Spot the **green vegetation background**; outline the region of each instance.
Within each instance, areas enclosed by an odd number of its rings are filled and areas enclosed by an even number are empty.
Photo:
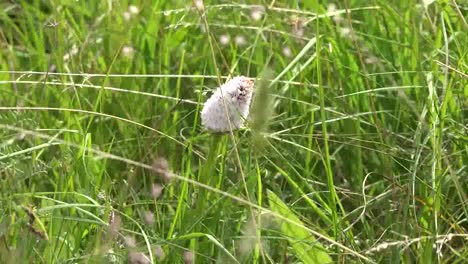
[[[255,2],[207,1],[203,4],[172,0],[150,1],[9,1],[0,2],[0,258],[3,263],[180,263],[323,263],[327,262],[438,263],[466,263],[468,259],[468,143],[468,60],[468,3],[454,0],[427,1],[261,1]],[[226,135],[211,135],[200,127],[199,113],[210,92],[232,74],[263,79],[257,82],[251,120],[246,129]]]

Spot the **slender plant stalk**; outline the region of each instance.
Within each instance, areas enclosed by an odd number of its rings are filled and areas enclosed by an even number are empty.
[[[211,186],[214,181],[214,179],[216,172],[216,160],[219,153],[219,146],[222,140],[223,135],[217,134],[213,134],[211,140],[207,158],[206,162],[203,166],[199,175],[199,182],[207,185]],[[196,207],[199,214],[196,214],[199,216],[204,213],[205,207],[209,194],[206,189],[200,188],[199,194],[197,200],[197,205]]]
[[[212,134],[210,141],[210,145],[207,157],[206,162],[202,167],[199,174],[199,182],[206,185],[211,186],[216,184],[215,178],[216,172],[216,162],[219,152],[219,148],[221,144],[223,135],[219,134]],[[207,207],[209,199],[210,194],[209,190],[203,188],[199,188],[196,202],[195,211],[195,218],[198,222],[195,227],[195,232],[202,232],[202,225],[200,224],[207,213]],[[195,243],[193,248],[198,252],[203,252],[209,254],[210,248],[209,244],[204,246],[200,241],[191,241]],[[194,219],[191,216],[190,219]]]
[[[338,219],[336,203],[337,199],[335,187],[333,177],[333,173],[331,167],[330,154],[328,140],[328,136],[326,120],[325,107],[325,98],[324,91],[322,83],[320,56],[321,48],[321,41],[320,37],[317,37],[316,45],[317,61],[317,82],[319,87],[320,107],[320,111],[322,123],[322,131],[324,140],[324,146],[323,161],[326,172],[328,188],[330,193],[329,198],[329,206],[332,212],[332,219],[334,227],[334,236],[337,240],[338,232]],[[317,28],[319,28],[319,19],[317,19]]]

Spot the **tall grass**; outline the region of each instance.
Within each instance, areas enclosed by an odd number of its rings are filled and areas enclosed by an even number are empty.
[[[463,263],[468,261],[468,132],[468,45],[468,5],[462,1],[255,1],[204,1],[204,8],[195,8],[196,1],[51,1],[5,1],[0,3],[0,256],[2,263],[188,263],[306,263],[349,262]],[[201,128],[199,112],[213,89],[235,74],[256,78],[256,92],[247,128],[224,135],[213,135]],[[167,160],[169,167],[152,165],[154,160]]]

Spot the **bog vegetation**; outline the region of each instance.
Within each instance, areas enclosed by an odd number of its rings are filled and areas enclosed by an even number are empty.
[[[468,263],[468,110],[468,3],[454,0],[362,1],[201,1],[197,0],[123,1],[1,1],[0,7],[0,260],[5,263],[371,263]],[[246,128],[223,134],[212,134],[201,127],[200,112],[215,88],[238,74],[255,81],[254,96]]]

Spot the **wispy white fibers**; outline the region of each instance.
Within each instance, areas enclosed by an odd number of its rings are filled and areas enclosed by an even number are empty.
[[[227,131],[238,129],[243,127],[245,120],[248,116],[252,95],[254,83],[244,76],[238,76],[228,81],[216,90],[212,96],[207,100],[201,113],[202,125],[208,130],[215,132],[229,132]]]

